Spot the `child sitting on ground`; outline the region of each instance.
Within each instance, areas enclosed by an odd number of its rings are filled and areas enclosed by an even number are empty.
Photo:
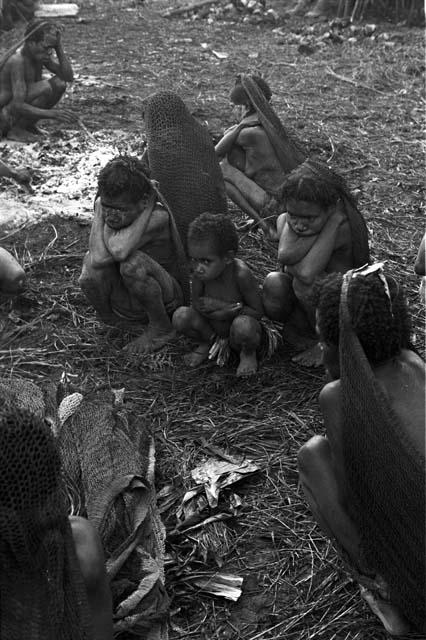
[[[229,348],[239,354],[239,363],[236,376],[246,376],[256,373],[258,365],[257,352],[262,342],[262,327],[260,320],[263,315],[263,308],[258,284],[248,266],[236,256],[238,249],[238,236],[235,226],[227,216],[203,213],[191,223],[188,233],[188,252],[192,265],[192,301],[190,307],[182,306],[175,311],[172,322],[177,331],[195,340],[197,345],[193,351],[185,357],[185,362],[191,367],[196,367],[206,360],[219,356],[216,361],[221,365],[225,364],[227,357],[223,357],[223,346],[229,356]]]

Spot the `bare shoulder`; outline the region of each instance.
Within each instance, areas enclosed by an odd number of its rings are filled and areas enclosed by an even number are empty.
[[[265,131],[262,126],[258,125],[253,125],[242,129],[238,137],[238,143],[242,146],[248,146],[250,147],[262,140],[262,141],[266,139],[269,140]]]
[[[419,355],[413,351],[408,349],[403,349],[399,357],[400,361],[404,363],[412,368],[420,375],[422,380],[426,379],[425,378],[425,363],[423,359]]]
[[[168,226],[170,221],[169,218],[170,214],[167,209],[158,202],[155,207],[149,220],[147,231],[155,230],[164,229]]]
[[[418,354],[411,350],[407,349],[403,349],[397,357],[392,361],[376,368],[374,372],[376,376],[391,393],[396,390],[402,389],[402,386],[409,386],[409,393],[413,392],[417,393],[419,389],[424,393],[425,371],[425,364],[422,358]],[[405,391],[403,394],[399,393],[397,395],[401,395],[409,400]]]
[[[235,258],[234,263],[235,275],[238,282],[252,283],[256,281],[255,277],[249,266],[241,259]]]
[[[423,456],[425,451],[425,374],[424,361],[415,352],[408,350],[402,350],[400,354],[390,362],[376,368],[374,372],[389,403],[398,418],[399,424],[405,435]]]
[[[19,50],[9,58],[5,64],[2,69],[2,74],[17,73],[25,73],[25,62],[24,58]]]
[[[319,397],[319,401],[320,407],[322,411],[329,411],[338,404],[340,409],[341,389],[341,382],[339,378],[338,380],[334,380],[326,384],[321,391]]]
[[[326,384],[320,393],[319,400],[320,409],[323,416],[325,429],[334,455],[338,458],[340,457],[342,424],[342,412],[341,381],[339,379]]]
[[[335,248],[352,247],[353,242],[350,224],[348,218],[342,222],[339,227],[335,245]]]
[[[83,577],[88,588],[95,587],[103,576],[105,571],[103,551],[99,535],[94,526],[85,518],[70,515],[69,519],[75,546],[77,558],[78,558]]]
[[[7,61],[5,66],[20,66],[24,67],[25,63],[25,60],[21,50],[18,49]]]

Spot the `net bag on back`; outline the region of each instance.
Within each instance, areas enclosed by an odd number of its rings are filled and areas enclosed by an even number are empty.
[[[225,187],[220,167],[216,157],[212,140],[206,128],[196,121],[179,96],[171,92],[163,91],[150,96],[145,102],[144,116],[148,146],[148,159],[152,177],[159,183],[159,190],[172,212],[184,246],[186,248],[188,226],[194,218],[206,211],[218,214],[227,213],[227,205]]]
[[[281,122],[278,116],[255,81],[247,74],[241,74],[241,84],[248,96],[257,113],[259,120],[267,135],[281,165],[284,172],[289,173],[296,167],[305,160],[306,155],[295,140],[291,138],[289,134]]]
[[[406,436],[398,417],[391,407],[372,370],[358,338],[353,329],[349,310],[350,286],[353,271],[344,275],[340,305],[340,364],[343,406],[343,434],[345,467],[347,471],[349,496],[348,501],[352,516],[359,529],[367,562],[383,577],[389,586],[392,601],[419,631],[425,631],[425,457],[417,452]],[[379,277],[376,273],[367,277]]]
[[[21,409],[14,408],[3,394],[0,405],[0,637],[5,640],[89,640],[93,637],[85,587],[76,555],[61,475],[61,465],[56,443],[49,427],[43,419]]]

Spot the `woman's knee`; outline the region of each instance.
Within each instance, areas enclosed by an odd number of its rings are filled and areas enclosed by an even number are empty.
[[[292,279],[287,273],[276,271],[268,274],[265,279],[262,288],[264,297],[275,299],[282,299],[283,297],[287,297],[293,293]]]
[[[295,296],[292,284],[292,280],[287,274],[280,272],[272,272],[265,277],[262,289],[262,299],[266,315],[273,320],[284,321],[294,308],[295,300]]]
[[[330,457],[329,441],[323,436],[315,435],[299,449],[297,456],[297,460],[300,476],[309,477],[314,473],[328,461]]]

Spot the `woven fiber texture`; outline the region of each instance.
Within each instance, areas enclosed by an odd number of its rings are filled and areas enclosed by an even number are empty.
[[[301,163],[306,159],[306,155],[300,147],[299,143],[291,138],[274,110],[257,84],[249,74],[241,74],[241,84],[249,98],[258,115],[259,121],[266,133],[281,165],[284,172],[288,173]]]
[[[425,457],[417,452],[408,440],[397,416],[391,407],[372,370],[357,336],[353,330],[348,304],[351,294],[351,271],[344,276],[340,305],[340,363],[344,420],[343,429],[344,456],[348,479],[349,503],[353,512],[352,516],[360,531],[367,561],[383,577],[390,588],[391,601],[397,605],[411,623],[420,631],[425,631]]]
[[[144,116],[148,146],[148,158],[152,176],[159,184],[159,190],[172,212],[185,249],[189,224],[200,214],[207,211],[219,214],[227,213],[227,205],[225,187],[220,167],[216,157],[212,140],[206,128],[196,121],[179,96],[171,92],[159,92],[149,97],[145,102]]]
[[[73,538],[69,522],[62,478],[60,457],[50,425],[38,414],[40,406],[33,384],[15,380],[12,394],[7,394],[7,382],[0,387],[0,567],[0,637],[4,640],[88,640],[93,638],[85,587],[76,556]],[[36,413],[15,406],[16,396],[27,399]]]
[[[69,493],[74,514],[87,517],[98,530],[104,547],[108,575],[111,582],[114,608],[114,630],[118,638],[140,637],[159,640],[167,637],[164,627],[168,608],[168,598],[163,585],[164,531],[155,506],[155,493],[152,482],[155,460],[152,440],[138,424],[132,424],[123,408],[114,406],[114,399],[111,393],[98,393],[82,400],[72,416],[67,419],[60,430],[59,439]]]

